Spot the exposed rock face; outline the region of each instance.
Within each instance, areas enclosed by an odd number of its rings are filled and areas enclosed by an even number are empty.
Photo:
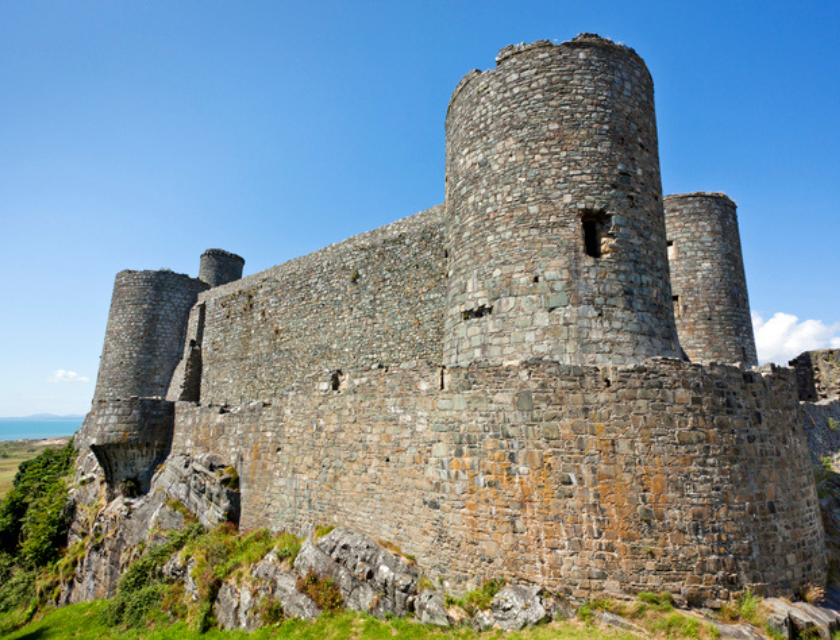
[[[193,457],[185,455],[174,455],[169,457],[166,462],[155,475],[152,483],[155,488],[161,489],[170,497],[178,500],[198,518],[203,526],[210,528],[225,522],[239,522],[240,494],[231,473],[225,471],[230,466],[219,454],[209,453]]]
[[[174,456],[153,476],[149,493],[136,498],[120,496],[108,502],[110,491],[101,482],[101,473],[91,472],[89,456],[81,455],[78,464],[86,483],[74,495],[78,515],[71,528],[69,539],[70,544],[88,535],[94,541],[89,545],[74,580],[66,586],[60,598],[62,604],[82,602],[111,597],[115,592],[119,578],[130,563],[141,555],[140,544],[150,547],[164,543],[167,539],[164,532],[183,528],[186,522],[185,513],[167,500],[177,499],[208,528],[238,517],[239,491],[226,485],[229,475],[223,472],[226,465],[221,457],[212,453],[196,457]],[[189,586],[190,581],[189,570],[172,565],[169,569]],[[95,511],[97,502],[108,503],[100,512]]]
[[[285,616],[310,620],[320,615],[321,611],[315,602],[307,596],[298,592],[296,587],[297,575],[283,567],[281,562],[274,553],[270,553],[254,567],[249,578],[238,584],[231,580],[226,581],[220,589],[215,606],[216,616],[220,626],[225,629],[241,629],[252,630],[262,626],[261,607],[272,601],[279,601]]]
[[[378,617],[389,615],[403,616],[414,610],[414,600],[420,575],[417,568],[399,556],[384,549],[367,536],[344,528],[337,528],[315,543],[308,539],[303,544],[294,565],[296,571],[301,575],[306,575],[311,571],[320,576],[332,578],[339,589],[346,607],[353,610],[368,612]]]
[[[447,614],[444,598],[436,592],[427,589],[415,598],[415,607],[416,617],[419,622],[423,624],[430,624],[443,627],[449,627],[453,622],[452,618]]]
[[[552,604],[541,597],[541,588],[537,586],[528,587],[513,585],[509,585],[501,589],[494,597],[488,610],[478,612],[473,620],[473,625],[477,630],[482,631],[492,628],[502,629],[507,631],[518,630],[547,621],[551,618]]]
[[[491,607],[496,626],[505,630],[519,630],[527,626],[533,626],[551,618],[549,608],[540,596],[541,587],[528,587],[511,585],[503,588],[492,600]]]
[[[165,532],[183,527],[185,519],[183,514],[168,506],[162,493],[155,492],[138,499],[119,497],[108,504],[95,518],[90,533],[94,542],[89,545],[74,579],[65,588],[59,600],[61,604],[70,604],[111,597],[115,591],[120,577],[130,563],[141,555],[140,545],[155,546],[166,541]]]
[[[790,638],[813,638],[817,637],[829,640],[833,637],[833,633],[840,630],[840,615],[837,611],[800,602],[794,603],[787,602],[777,598],[771,598],[764,601],[764,605],[769,609],[768,624],[774,631]]]

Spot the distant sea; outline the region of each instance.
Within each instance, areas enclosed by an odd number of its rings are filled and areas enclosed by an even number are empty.
[[[83,417],[76,418],[48,419],[36,419],[0,418],[0,441],[31,439],[41,439],[73,435],[80,427],[83,421]]]

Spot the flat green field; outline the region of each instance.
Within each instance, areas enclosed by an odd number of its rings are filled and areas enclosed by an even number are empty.
[[[47,448],[61,448],[69,441],[68,437],[38,440],[0,441],[0,500],[4,497],[11,487],[16,471],[21,463],[35,457]]]

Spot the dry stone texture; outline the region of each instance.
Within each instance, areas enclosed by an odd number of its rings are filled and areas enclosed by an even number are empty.
[[[396,544],[416,557],[425,570],[459,589],[492,577],[535,583],[582,598],[604,590],[670,590],[690,600],[720,599],[743,587],[775,592],[822,581],[825,572],[821,521],[790,371],[762,374],[725,366],[705,367],[672,360],[653,360],[639,366],[597,368],[536,362],[510,367],[479,365],[452,370],[448,389],[439,389],[439,369],[430,367],[349,371],[342,391],[323,390],[321,379],[310,379],[310,389],[287,392],[269,404],[253,403],[226,410],[177,402],[173,452],[225,450],[235,462],[242,482],[242,526],[305,531],[318,522],[342,524]]]
[[[449,365],[483,361],[502,362],[543,357],[574,364],[633,363],[652,356],[679,356],[668,275],[652,81],[644,62],[630,49],[594,36],[582,36],[558,46],[545,41],[501,51],[496,69],[468,74],[454,91],[447,114],[446,189],[449,259],[444,362]]]
[[[800,399],[804,401],[813,401],[840,398],[840,348],[805,352],[790,362],[796,373]]]
[[[694,193],[665,196],[665,210],[670,268],[677,328],[680,344],[690,359],[699,362],[741,362],[750,366],[757,365],[757,360],[735,204],[726,195],[714,193]]]
[[[183,353],[186,318],[200,291],[207,289],[208,285],[198,280],[168,271],[127,271],[121,272],[116,276],[95,393],[94,400],[132,397],[165,397],[175,368]]]

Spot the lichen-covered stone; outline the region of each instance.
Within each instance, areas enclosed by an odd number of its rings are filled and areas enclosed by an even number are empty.
[[[425,590],[416,597],[414,605],[415,607],[415,618],[422,624],[428,624],[443,627],[448,627],[452,625],[452,620],[447,612],[444,598],[437,592],[430,590]]]
[[[305,540],[295,561],[294,568],[302,577],[312,572],[319,576],[332,578],[339,589],[346,607],[353,610],[367,612],[379,617],[390,615],[402,616],[413,611],[419,573],[416,567],[383,548],[366,535],[343,528],[336,528],[315,543],[309,538]]]
[[[544,604],[540,593],[542,589],[538,586],[526,587],[514,585],[509,585],[504,587],[496,594],[491,602],[491,608],[494,626],[506,630],[520,630],[528,626],[533,626],[551,619],[549,610]]]

